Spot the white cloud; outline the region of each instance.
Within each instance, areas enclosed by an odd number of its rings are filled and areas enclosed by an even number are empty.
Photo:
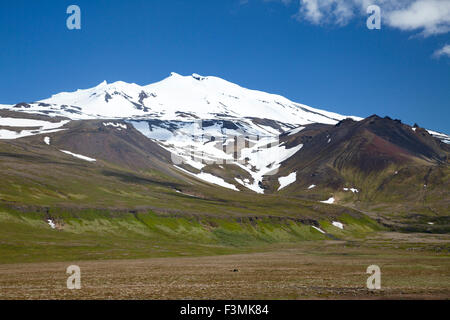
[[[367,17],[366,9],[370,5],[380,5],[383,24],[405,31],[409,31],[418,32],[425,37],[440,34],[446,33],[450,31],[450,0],[297,0],[299,4],[298,12],[296,18],[300,20],[305,20],[313,24],[321,25],[328,24],[345,25],[352,19],[356,17]],[[277,0],[287,4],[291,0]]]
[[[448,44],[447,43],[444,47],[434,52],[433,57],[438,58],[443,57],[441,56],[446,56],[450,58],[450,45]]]
[[[405,8],[392,11],[388,13],[387,19],[387,23],[392,27],[398,28],[402,30],[410,31],[415,30],[422,30],[422,35],[427,36],[446,33],[450,31],[450,0],[417,0],[409,6]]]
[[[354,8],[350,1],[324,0],[300,0],[300,8],[298,13],[296,17],[300,20],[304,19],[314,24],[324,24],[335,23],[341,25],[347,24],[349,20],[353,17],[354,13]]]

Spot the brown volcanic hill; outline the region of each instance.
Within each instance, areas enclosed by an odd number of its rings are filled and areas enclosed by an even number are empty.
[[[311,177],[324,174],[323,180],[335,180],[332,174],[339,175],[339,171],[354,170],[365,176],[382,171],[391,166],[397,166],[418,164],[427,166],[448,165],[450,147],[432,136],[423,128],[413,128],[398,121],[387,118],[381,118],[375,115],[358,122],[350,119],[343,120],[334,126],[317,124],[307,126],[303,131],[291,136],[285,135],[280,138],[289,148],[299,144],[303,144],[303,148],[283,164],[280,176],[295,171],[305,179],[304,184],[312,182],[306,173]]]
[[[312,129],[301,131],[299,135],[303,137],[304,146],[295,157],[288,159],[297,165],[308,164],[312,161],[314,165],[332,162],[333,167],[340,169],[348,167],[356,167],[367,173],[382,170],[391,164],[421,160],[431,164],[446,163],[449,152],[449,146],[431,136],[426,130],[419,128],[413,130],[410,126],[403,124],[397,120],[373,116],[358,122],[349,119],[339,122],[336,126],[318,125],[310,141],[304,141],[305,133],[311,133]]]
[[[300,186],[303,191],[305,186],[314,184],[323,188],[336,189],[344,187],[348,184],[355,183],[355,178],[361,179],[387,171],[391,172],[398,171],[405,167],[448,167],[449,162],[450,147],[432,136],[423,128],[412,128],[397,120],[372,116],[361,121],[357,122],[350,119],[343,120],[334,126],[317,124],[308,126],[303,130],[293,136],[285,135],[280,138],[289,148],[302,142],[303,148],[284,163],[278,175],[267,179],[267,183],[273,185],[268,188],[274,191],[278,188],[277,177],[285,176],[292,172],[297,172],[297,182],[285,189],[295,192]]]

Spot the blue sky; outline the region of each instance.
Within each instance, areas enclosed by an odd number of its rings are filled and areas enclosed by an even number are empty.
[[[373,114],[386,115],[450,134],[450,57],[443,52],[439,57],[433,54],[450,43],[446,22],[421,26],[410,20],[393,19],[394,13],[382,20],[382,30],[368,30],[366,26],[367,13],[355,11],[343,20],[336,13],[337,7],[312,7],[323,0],[247,0],[191,0],[133,0],[123,1],[109,0],[81,1],[48,0],[34,1],[0,1],[0,103],[6,104],[43,99],[59,92],[91,87],[105,80],[109,82],[120,80],[144,85],[161,80],[173,71],[184,75],[193,73],[218,76],[246,87],[280,94],[301,103],[339,113],[366,117]],[[74,3],[81,8],[82,30],[67,30],[66,25],[66,8]],[[406,2],[405,10],[416,1],[396,0]],[[447,5],[449,0],[430,0]],[[312,8],[323,11],[312,12]],[[362,0],[344,0],[357,2]]]

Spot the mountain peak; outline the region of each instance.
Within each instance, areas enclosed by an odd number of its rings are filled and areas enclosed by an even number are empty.
[[[296,103],[282,96],[245,88],[221,78],[212,76],[203,76],[196,73],[184,76],[172,71],[170,76],[158,82],[143,86],[132,83],[120,81],[109,83],[105,81],[92,88],[56,94],[50,98],[38,101],[37,105],[23,111],[37,112],[76,119],[125,118],[169,120],[215,119],[219,118],[224,119],[237,118],[244,119],[259,118],[279,122],[281,127],[288,129],[293,126],[315,123],[335,124],[347,116],[312,108],[302,104]],[[50,105],[49,109],[43,111],[39,104],[46,104]],[[67,110],[67,106],[75,106],[75,110]]]
[[[193,78],[200,81],[206,79],[206,77],[200,75],[195,73],[193,73],[192,76]]]
[[[104,81],[97,85],[96,88],[107,86],[108,84],[106,80],[104,80]]]

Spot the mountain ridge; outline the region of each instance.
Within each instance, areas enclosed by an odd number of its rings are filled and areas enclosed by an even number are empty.
[[[82,89],[72,92],[62,92],[45,99],[32,103],[19,104],[6,107],[26,112],[39,112],[56,115],[57,112],[72,119],[141,117],[156,118],[167,120],[181,120],[189,118],[191,114],[196,115],[203,119],[220,117],[227,118],[243,118],[250,117],[265,118],[293,124],[305,124],[314,122],[333,123],[348,117],[335,113],[313,108],[290,100],[280,95],[245,88],[217,77],[209,76],[205,77],[194,74],[190,76],[182,76],[172,72],[170,76],[158,82],[143,86],[132,83],[117,81],[109,84],[105,81],[92,88]],[[362,119],[357,117],[353,119]]]

